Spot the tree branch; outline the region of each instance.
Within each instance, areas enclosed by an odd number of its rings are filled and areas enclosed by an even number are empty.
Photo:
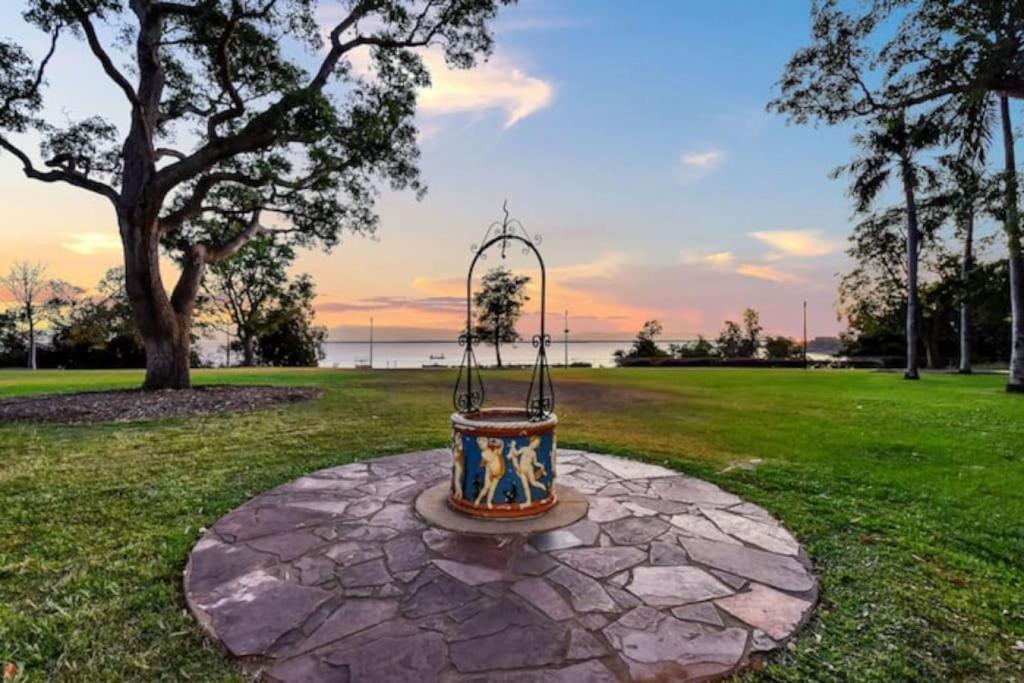
[[[181,227],[184,222],[204,211],[203,202],[212,190],[220,183],[231,182],[237,183],[251,187],[261,187],[264,183],[259,180],[238,172],[214,172],[201,177],[196,183],[190,196],[184,201],[180,207],[160,219],[160,234],[167,234]]]
[[[74,2],[72,10],[82,27],[87,39],[90,49],[99,61],[104,71],[108,76],[123,92],[134,108],[140,108],[141,104],[137,93],[122,73],[118,70],[101,44],[99,40],[94,27],[87,13],[80,8],[77,2]]]
[[[0,135],[0,147],[8,151],[20,160],[26,177],[48,183],[59,182],[64,182],[106,197],[116,206],[119,200],[117,192],[107,184],[91,179],[67,169],[53,170],[45,172],[36,169],[27,154],[4,137]]]
[[[261,209],[256,209],[245,228],[224,243],[216,246],[204,244],[205,259],[207,263],[216,263],[232,256],[263,229],[260,223]]]
[[[390,47],[414,47],[425,43],[420,41],[406,42],[360,37],[344,43],[340,43],[340,36],[378,5],[380,0],[364,0],[331,31],[332,48],[324,58],[316,74],[304,88],[286,95],[255,116],[239,131],[227,137],[212,139],[187,157],[158,171],[156,181],[162,192],[167,192],[177,185],[198,175],[217,162],[247,151],[252,151],[274,140],[276,123],[308,95],[321,91],[343,55],[359,45],[374,45]],[[431,36],[440,28],[436,27],[431,32]]]
[[[40,88],[44,77],[46,68],[51,59],[54,55],[61,28],[59,25],[52,33],[50,45],[47,52],[42,59],[34,77],[31,86],[26,92],[38,94]],[[0,116],[6,113],[13,104],[20,99],[25,99],[25,92],[19,96],[13,95],[5,100],[0,107]]]
[[[165,157],[171,157],[179,159],[183,159],[186,158],[185,153],[169,148],[158,148],[154,150],[155,160]]]

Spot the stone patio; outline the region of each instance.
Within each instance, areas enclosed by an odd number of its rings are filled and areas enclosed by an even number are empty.
[[[473,536],[429,527],[413,510],[416,496],[449,476],[449,452],[438,450],[391,456],[319,471],[262,494],[220,519],[194,547],[183,579],[188,606],[204,628],[246,667],[272,682],[487,681],[508,683],[701,680],[729,675],[780,646],[802,626],[817,600],[817,584],[807,557],[791,534],[765,511],[713,485],[663,468],[616,457],[559,449],[558,483],[589,496],[587,517],[567,527],[534,535]]]

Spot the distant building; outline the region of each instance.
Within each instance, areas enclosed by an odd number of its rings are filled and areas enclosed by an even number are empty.
[[[842,344],[840,339],[836,337],[826,336],[818,336],[808,341],[807,348],[809,353],[820,353],[834,355],[840,351]]]

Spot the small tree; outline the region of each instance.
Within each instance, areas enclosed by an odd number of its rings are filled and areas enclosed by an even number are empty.
[[[767,357],[774,360],[786,360],[798,357],[802,352],[802,346],[791,338],[783,336],[766,336],[764,339],[764,347]]]
[[[276,298],[274,307],[265,312],[266,324],[256,337],[256,352],[260,364],[275,366],[316,366],[324,358],[323,343],[326,336],[326,329],[313,325],[314,313],[312,302],[315,297],[315,288],[308,275],[302,275],[290,284],[284,292]]]
[[[761,346],[761,336],[763,329],[760,323],[759,313],[750,307],[743,310],[743,338],[741,343],[740,356],[746,358],[754,358]]]
[[[740,325],[733,321],[726,320],[716,340],[716,346],[718,351],[718,355],[724,359],[741,357],[743,345],[743,334]]]
[[[759,312],[751,308],[745,308],[742,315],[743,325],[730,320],[726,320],[716,342],[719,356],[723,358],[751,358],[755,357],[761,345],[761,335],[763,330],[760,324]]]
[[[61,312],[51,320],[52,333],[51,342],[53,361],[63,367],[76,368],[109,367],[145,367],[145,356],[142,340],[134,324],[130,303],[125,290],[123,268],[113,268],[108,270],[98,284],[96,296],[74,298],[61,307]]]
[[[38,326],[48,313],[47,304],[67,290],[68,286],[60,281],[46,279],[46,266],[40,263],[32,263],[21,261],[13,264],[6,276],[0,277],[0,283],[13,299],[16,307],[18,318],[27,327],[25,335],[27,353],[26,366],[33,370],[37,368],[37,336]]]
[[[210,267],[203,283],[205,297],[202,308],[211,318],[208,326],[226,331],[233,336],[242,352],[242,365],[247,367],[256,364],[256,339],[271,332],[276,320],[269,312],[285,308],[285,299],[290,297],[287,267],[294,259],[294,251],[290,245],[283,244],[272,235],[261,235],[247,244],[234,256]]]
[[[697,340],[691,343],[673,344],[669,344],[669,354],[678,358],[707,358],[715,355],[714,348],[711,342],[706,339],[702,335],[698,334]]]
[[[24,363],[25,346],[23,337],[18,329],[18,317],[13,311],[0,311],[0,365],[13,365],[17,363]]]
[[[656,338],[663,333],[663,325],[657,320],[652,319],[645,322],[637,334],[630,351],[618,350],[613,354],[618,364],[626,359],[657,358],[670,355],[656,345]]]
[[[500,348],[501,343],[515,343],[521,339],[516,329],[516,325],[522,314],[522,309],[529,298],[525,293],[525,287],[531,278],[522,275],[516,276],[502,266],[491,270],[483,278],[480,289],[474,295],[474,302],[477,312],[477,318],[474,333],[487,343],[495,347],[497,366],[502,367]]]

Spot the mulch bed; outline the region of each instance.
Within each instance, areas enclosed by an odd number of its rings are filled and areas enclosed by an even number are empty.
[[[247,411],[310,400],[321,396],[322,390],[304,387],[249,386],[212,385],[183,390],[146,391],[127,390],[55,394],[0,400],[0,422],[81,423],[118,422],[182,417],[218,413]]]

